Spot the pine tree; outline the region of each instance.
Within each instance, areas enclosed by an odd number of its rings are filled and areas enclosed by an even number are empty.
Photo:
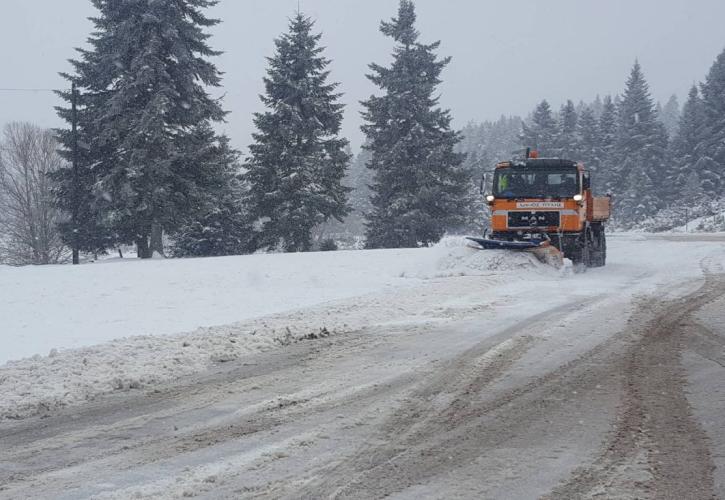
[[[578,118],[576,108],[572,101],[568,100],[561,108],[558,121],[558,126],[554,140],[555,146],[555,151],[554,156],[566,159],[578,159],[579,153],[577,150],[578,137],[577,139],[577,128]]]
[[[367,225],[367,247],[414,247],[437,242],[447,230],[463,223],[470,204],[468,198],[470,175],[463,165],[464,155],[454,151],[461,139],[459,134],[451,129],[451,112],[438,108],[439,100],[435,94],[442,72],[451,58],[438,59],[435,52],[440,42],[428,45],[418,42],[419,34],[415,27],[416,17],[414,3],[409,0],[401,0],[397,18],[381,23],[381,32],[397,43],[390,68],[371,63],[372,74],[367,77],[384,92],[382,96],[373,96],[363,103],[365,124],[362,128],[367,137],[369,150],[372,155],[369,166],[374,172],[372,210]]]
[[[220,73],[208,59],[219,54],[209,47],[207,30],[219,22],[205,16],[203,11],[217,3],[213,0],[179,0],[171,3],[146,0],[92,0],[100,15],[93,19],[96,28],[89,41],[91,50],[80,50],[80,60],[72,61],[76,74],[66,77],[76,82],[84,98],[85,139],[88,143],[90,172],[96,187],[94,211],[102,212],[121,242],[136,243],[141,257],[148,258],[155,251],[161,251],[161,230],[173,232],[204,201],[198,198],[208,196],[199,187],[209,182],[203,175],[218,175],[219,171],[190,164],[186,154],[190,139],[209,123],[221,121],[225,114],[219,103],[208,95],[205,88],[220,86]],[[68,119],[68,109],[59,111],[62,118]],[[68,149],[68,136],[60,135]]]
[[[666,159],[667,137],[664,127],[657,117],[653,100],[639,63],[635,62],[626,86],[618,112],[619,119],[616,152],[619,167],[614,173],[614,186],[621,185],[628,192],[641,192],[641,198],[637,204],[620,203],[620,215],[629,223],[636,222],[646,215],[652,215],[657,208],[662,208],[662,200],[655,193],[666,185]],[[634,182],[642,182],[639,186],[630,184]]]
[[[590,107],[592,110],[594,114],[597,119],[601,119],[600,118],[604,110],[604,104],[600,95],[598,94],[595,99],[591,104]]]
[[[467,232],[481,235],[488,221],[485,214],[489,207],[479,192],[479,181],[485,172],[489,172],[497,162],[509,159],[515,152],[521,148],[521,133],[523,121],[518,117],[511,117],[501,116],[498,120],[484,122],[479,124],[469,123],[462,131],[463,139],[456,150],[466,155],[465,168],[470,171],[475,181],[471,183],[469,196],[473,199],[470,206],[469,221],[464,225]]]
[[[712,158],[705,156],[701,156],[693,166],[693,171],[697,176],[704,192],[710,195],[718,196],[718,197],[722,196],[721,188],[723,180],[721,173],[722,166],[719,164]]]
[[[670,157],[672,168],[668,177],[668,181],[673,188],[672,197],[677,195],[691,179],[697,176],[693,169],[699,158],[697,148],[702,139],[703,125],[705,121],[705,109],[697,86],[693,86],[690,91],[677,126],[677,132],[670,145]]]
[[[600,146],[599,126],[594,112],[591,107],[586,106],[582,111],[579,117],[578,124],[578,140],[577,149],[578,155],[577,159],[582,160],[590,171],[595,174],[599,173],[601,157]]]
[[[625,227],[633,225],[632,222],[640,221],[654,214],[660,200],[657,195],[657,189],[654,181],[649,174],[649,170],[641,167],[635,158],[624,158],[623,171],[628,173],[623,182],[617,198],[616,208],[619,213],[626,217],[622,222]]]
[[[336,91],[338,83],[328,83],[330,61],[322,56],[323,48],[318,45],[322,35],[313,33],[314,22],[299,12],[289,23],[289,32],[275,40],[276,53],[269,61],[269,69],[264,80],[266,91],[262,99],[268,111],[256,114],[254,121],[257,128],[243,180],[251,187],[247,197],[248,210],[257,227],[256,244],[258,248],[276,249],[280,248],[288,252],[309,251],[312,247],[312,229],[333,218],[340,221],[348,213],[347,200],[348,189],[341,184],[351,156],[347,151],[348,141],[339,137],[344,106],[338,102],[341,96]]]
[[[57,129],[55,133],[60,145],[59,152],[65,162],[59,169],[51,174],[55,184],[54,193],[57,206],[68,215],[58,226],[64,242],[71,248],[77,246],[79,252],[94,254],[103,254],[115,243],[116,239],[106,213],[100,210],[99,201],[110,196],[98,189],[97,159],[107,152],[93,149],[89,146],[99,134],[90,110],[94,109],[92,97],[76,93],[76,98],[78,105],[77,118],[78,128],[75,138],[71,129]],[[59,117],[72,124],[72,112],[70,108],[57,107]],[[59,96],[68,102],[73,100],[72,92],[58,92]],[[73,169],[74,149],[77,166]],[[67,80],[73,81],[74,77],[64,74]]]
[[[463,139],[459,145],[458,151],[467,155],[465,163],[468,167],[478,169],[474,174],[474,178],[479,178],[482,170],[490,170],[495,163],[510,158],[514,151],[521,148],[521,133],[523,122],[521,118],[501,116],[497,121],[487,121],[479,124],[475,123],[470,123],[464,127],[462,131]]]
[[[598,149],[600,154],[598,171],[599,172],[597,184],[605,193],[613,193],[615,188],[613,183],[617,160],[615,152],[617,137],[617,127],[618,121],[617,112],[617,108],[611,96],[606,96],[602,104],[602,110],[598,121],[599,136]]]
[[[676,134],[680,115],[680,107],[678,99],[676,95],[672,95],[664,106],[660,106],[658,102],[658,115],[660,120],[664,125],[669,137],[672,138]]]
[[[240,178],[239,152],[231,148],[227,136],[217,136],[210,126],[200,129],[187,143],[187,156],[190,168],[210,168],[217,171],[213,174],[204,177],[211,182],[202,186],[196,186],[207,196],[201,195],[194,197],[201,203],[194,207],[193,215],[180,223],[180,227],[173,235],[172,253],[177,257],[197,257],[238,255],[251,250],[250,236],[251,228],[242,203],[245,190]]]
[[[688,176],[683,179],[683,184],[678,186],[681,198],[686,201],[687,205],[697,205],[704,200],[707,196],[702,186],[702,182],[697,172],[693,170]]]
[[[373,182],[373,172],[367,167],[373,157],[368,149],[363,148],[355,158],[350,167],[345,184],[351,188],[350,201],[352,212],[362,219],[372,210],[370,199],[372,193],[370,187]]]
[[[554,117],[549,103],[544,99],[536,108],[529,122],[523,125],[521,139],[524,147],[537,150],[541,156],[554,156],[556,153],[556,147],[557,123]]]
[[[699,174],[706,185],[706,190],[711,193],[720,191],[725,183],[725,50],[716,59],[702,85],[702,98],[705,114],[705,118],[701,141],[697,148],[697,154],[701,158],[710,160],[701,162]]]

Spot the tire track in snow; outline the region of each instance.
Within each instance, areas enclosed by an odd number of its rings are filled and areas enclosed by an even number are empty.
[[[651,301],[640,305],[639,322],[632,325],[638,339],[628,351],[623,361],[625,382],[623,399],[616,425],[598,458],[590,465],[577,470],[567,482],[554,490],[549,498],[594,498],[598,497],[678,499],[687,498],[714,498],[713,465],[706,436],[701,426],[694,418],[686,394],[686,374],[681,362],[682,348],[702,334],[702,328],[693,317],[696,312],[709,303],[725,295],[725,276],[707,273],[705,283],[698,291],[676,301],[661,304]],[[650,310],[656,311],[653,319],[642,319],[651,316]],[[702,267],[709,267],[705,261]]]
[[[536,316],[497,335],[498,339],[509,339],[491,349],[490,342],[477,346],[439,370],[423,387],[419,388],[382,428],[375,442],[362,448],[351,458],[318,473],[302,490],[291,494],[289,498],[382,498],[446,473],[472,461],[490,447],[498,446],[519,428],[526,429],[531,422],[541,418],[543,412],[562,407],[576,390],[596,391],[605,380],[600,373],[602,369],[610,371],[616,357],[611,346],[617,343],[615,338],[611,338],[555,370],[513,389],[504,392],[487,401],[484,392],[485,388],[502,377],[538,341],[534,337],[517,334],[540,321],[552,324],[572,314],[593,306],[605,297],[595,297],[582,304],[579,310],[573,312],[571,303]]]

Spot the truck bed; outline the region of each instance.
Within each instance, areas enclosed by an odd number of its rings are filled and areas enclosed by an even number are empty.
[[[611,199],[608,195],[604,197],[593,197],[592,221],[601,222],[606,221],[610,218],[611,214]]]

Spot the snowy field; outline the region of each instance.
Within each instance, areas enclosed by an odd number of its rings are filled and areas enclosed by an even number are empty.
[[[58,350],[86,347],[124,337],[173,334],[228,324],[395,288],[403,288],[415,285],[415,279],[486,272],[505,265],[511,267],[534,266],[533,258],[517,256],[510,263],[480,255],[465,246],[464,240],[447,239],[436,248],[420,250],[396,250],[257,255],[220,258],[140,261],[133,259],[103,261],[82,266],[0,267],[0,315],[3,319],[3,348],[0,352],[0,365],[12,360],[53,353]]]
[[[703,263],[720,266],[725,259],[722,241],[675,241],[642,235],[618,235],[611,238],[609,266],[575,275],[570,267],[559,270],[538,263],[531,255],[476,251],[466,247],[463,239],[450,237],[431,249],[260,255],[211,259],[136,261],[112,261],[75,267],[12,268],[0,267],[0,315],[3,319],[3,346],[0,357],[0,417],[18,417],[44,409],[85,401],[107,392],[148,387],[161,382],[205,370],[212,365],[302,340],[386,325],[444,322],[487,313],[505,322],[580,297],[584,299],[607,294],[635,295],[649,293],[665,284],[701,276]]]
[[[374,252],[267,255],[221,258],[138,261],[134,259],[103,261],[78,267],[62,266],[13,268],[0,266],[0,279],[3,284],[0,294],[3,321],[4,343],[0,363],[39,354],[47,355],[52,348],[63,349],[84,347],[128,336],[173,334],[258,317],[376,291],[395,281],[403,268],[417,257],[414,251]]]

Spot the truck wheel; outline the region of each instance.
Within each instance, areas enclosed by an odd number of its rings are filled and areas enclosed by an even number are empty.
[[[593,227],[591,240],[592,244],[591,261],[591,267],[603,267],[606,262],[606,241],[604,231],[600,224]]]
[[[575,240],[571,242],[571,249],[568,253],[568,256],[574,265],[575,272],[583,272],[590,265],[591,259],[590,244],[588,243],[587,232],[584,233]]]
[[[607,251],[606,236],[603,228],[600,229],[598,241],[599,245],[598,255],[599,253],[598,263],[598,267],[603,267],[606,265]]]

